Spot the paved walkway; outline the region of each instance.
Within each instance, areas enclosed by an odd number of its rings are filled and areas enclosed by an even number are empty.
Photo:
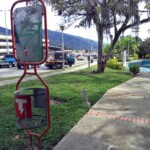
[[[53,150],[150,150],[150,90],[150,74],[146,73],[148,74],[143,74],[132,79],[124,83],[109,90],[85,115],[70,131],[56,146]]]

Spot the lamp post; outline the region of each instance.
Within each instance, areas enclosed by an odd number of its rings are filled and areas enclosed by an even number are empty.
[[[8,40],[8,36],[7,23],[6,14],[6,10],[4,10],[5,14],[5,21],[6,33],[6,41],[7,39],[6,46],[6,51],[9,55],[9,49]],[[9,11],[8,9],[7,11]]]
[[[123,67],[126,62],[126,50],[124,48],[124,31],[122,34],[122,59]]]
[[[92,45],[93,41],[91,39],[90,43],[90,47],[91,53],[92,55]]]
[[[130,42],[128,38],[128,57],[130,57]]]
[[[63,32],[65,28],[65,26],[64,25],[60,25],[60,28],[62,32],[62,46],[63,58],[62,69],[64,69],[64,36]]]
[[[7,22],[6,11],[11,11],[9,10],[4,10],[5,18],[5,28],[6,42],[6,53],[9,54],[9,48],[8,39],[8,35]],[[2,10],[0,10],[0,11],[4,11]]]

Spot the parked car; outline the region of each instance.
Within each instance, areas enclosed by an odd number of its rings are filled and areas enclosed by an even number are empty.
[[[82,56],[78,56],[77,60],[86,60],[87,58],[88,57]]]
[[[14,54],[6,54],[2,60],[1,62],[0,60],[0,68],[3,67],[10,67],[8,68],[15,66],[16,66],[16,61],[13,55]]]
[[[94,59],[98,59],[98,57],[95,53],[94,55],[92,55]]]
[[[17,64],[17,68],[19,69],[23,69],[24,67],[22,64],[18,63]],[[33,66],[34,65],[29,65],[28,64],[27,69],[31,69]],[[40,65],[37,65],[38,68],[40,68]]]

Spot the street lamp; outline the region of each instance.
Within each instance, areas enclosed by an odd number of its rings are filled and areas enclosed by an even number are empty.
[[[63,32],[65,28],[65,26],[64,25],[60,25],[60,28],[62,32],[62,46],[63,58],[62,69],[64,69],[64,36]]]
[[[91,39],[90,44],[91,48],[90,46],[91,51],[91,55],[92,53],[92,45],[93,41]]]
[[[11,11],[9,10],[4,10],[5,14],[5,20],[6,32],[6,41],[7,39],[6,46],[6,51],[9,55],[9,50],[8,39],[8,35],[7,24],[6,15],[6,11]]]
[[[9,50],[8,39],[8,35],[7,22],[6,11],[11,11],[9,10],[4,10],[5,18],[5,30],[6,34],[5,32],[6,36],[6,53],[9,54]],[[0,11],[4,11],[2,10],[0,10]]]
[[[124,48],[124,31],[122,34],[122,60],[123,66],[125,64],[126,60],[126,50]]]

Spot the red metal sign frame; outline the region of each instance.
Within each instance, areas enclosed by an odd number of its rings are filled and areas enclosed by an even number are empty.
[[[44,53],[44,57],[43,60],[42,60],[39,62],[26,62],[18,60],[16,54],[16,48],[15,37],[14,22],[14,9],[17,4],[21,3],[26,2],[27,5],[30,0],[20,0],[18,1],[17,1],[12,5],[10,13],[12,14],[10,14],[11,16],[11,25],[12,39],[13,53],[16,60],[18,62],[24,65],[38,65],[43,63],[47,60],[48,56],[48,44],[49,46],[48,42],[48,38],[47,25],[47,18],[46,7],[43,1],[44,0],[39,0],[39,3],[40,1],[43,7],[44,23],[45,33],[44,31],[45,35],[45,49],[46,51],[42,53]]]
[[[39,134],[40,133],[35,133],[26,128],[25,126],[23,127],[26,131],[30,137],[30,141],[32,146],[32,136],[36,136],[38,140],[39,144],[39,150],[41,149],[41,139],[44,134],[49,130],[50,126],[50,96],[49,89],[45,82],[43,80],[39,75],[37,71],[37,65],[44,63],[47,60],[48,56],[48,41],[47,24],[47,19],[46,8],[44,3],[43,0],[39,0],[43,6],[44,10],[43,12],[44,18],[45,36],[45,56],[42,61],[38,62],[23,62],[18,60],[16,56],[16,47],[15,43],[14,28],[14,24],[13,11],[15,7],[18,3],[21,3],[26,2],[26,6],[30,0],[18,0],[12,5],[11,10],[11,21],[12,37],[13,53],[16,60],[18,62],[24,65],[24,72],[21,77],[18,81],[16,85],[16,91],[20,90],[19,89],[19,85],[25,76],[25,75],[30,74],[28,75],[33,75],[37,76],[37,77],[41,82],[45,88],[46,90],[47,99],[46,103],[47,109],[47,119],[48,117],[47,123],[47,127]],[[34,69],[34,72],[28,72],[27,70],[27,66],[29,65],[33,65]],[[30,99],[27,97],[20,97],[20,99],[22,98],[27,100],[30,103]],[[16,103],[16,97],[14,100],[15,104],[15,108],[18,109],[18,105]],[[21,117],[25,117],[20,115],[18,111],[19,110],[16,110],[16,115],[19,115]],[[29,110],[29,118],[31,114],[32,112],[32,110]],[[30,106],[30,104],[28,106],[29,108]]]

